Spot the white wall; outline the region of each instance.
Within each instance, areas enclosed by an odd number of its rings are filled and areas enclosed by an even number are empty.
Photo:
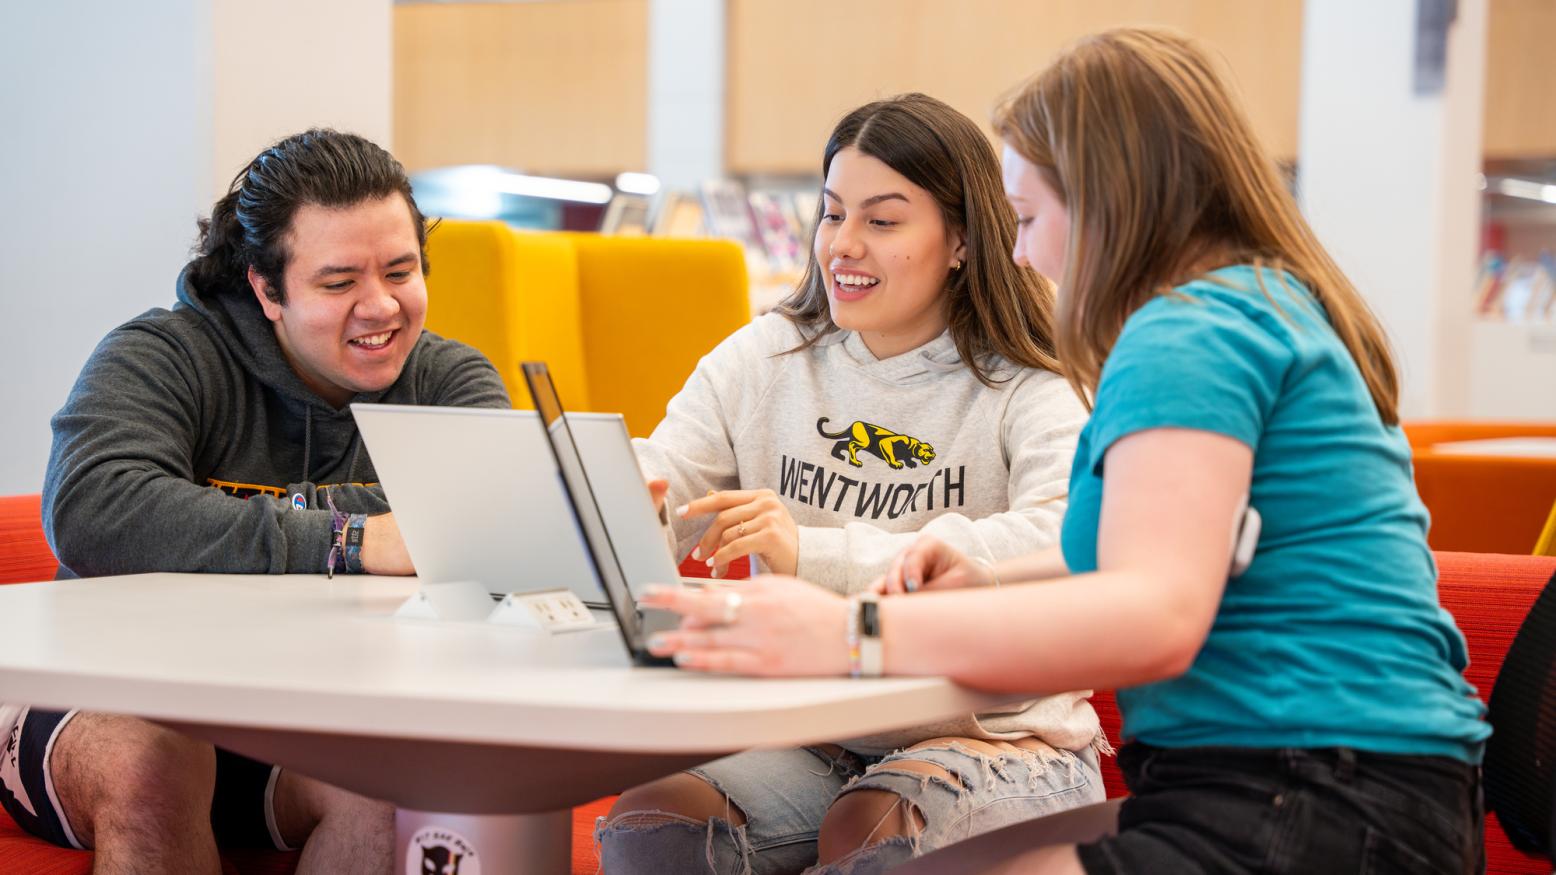
[[[651,0],[649,10],[647,170],[658,176],[667,191],[697,191],[700,181],[724,175],[726,10],[724,0]]]
[[[1317,234],[1378,315],[1394,345],[1402,374],[1401,413],[1407,419],[1467,414],[1469,388],[1464,376],[1471,348],[1468,328],[1478,240],[1480,200],[1475,175],[1480,170],[1487,0],[1461,0],[1449,41],[1446,85],[1439,95],[1413,94],[1412,77],[1417,3],[1412,0],[1305,0],[1299,158],[1299,188],[1303,209]]]
[[[356,133],[392,150],[392,0],[215,0],[213,28],[215,53],[214,186],[220,193],[252,158],[277,139],[310,127],[323,126]]]
[[[58,409],[92,348],[111,328],[151,307],[173,305],[175,279],[195,239],[196,224],[244,163],[272,140],[317,123],[355,131],[390,147],[391,0],[272,0],[162,0],[144,5],[102,0],[53,1],[0,7],[0,28],[7,44],[0,58],[0,235],[0,495],[39,491],[50,444],[49,418]]]
[[[50,440],[49,418],[60,406],[89,352],[109,329],[148,308],[171,303],[174,280],[194,236],[196,215],[209,207],[211,166],[209,8],[203,0],[165,0],[152,4],[62,2],[7,4],[0,15],[5,47],[0,56],[0,216],[0,456],[0,495],[40,491]]]

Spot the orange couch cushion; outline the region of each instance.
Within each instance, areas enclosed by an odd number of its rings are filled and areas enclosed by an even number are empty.
[[[41,495],[0,496],[0,584],[53,580],[57,569],[57,563],[45,539],[41,521]]]
[[[1402,426],[1412,448],[1417,490],[1432,517],[1428,538],[1433,550],[1487,553],[1521,554],[1532,552],[1556,497],[1556,459],[1449,454],[1436,452],[1432,447],[1445,442],[1524,437],[1556,437],[1556,424],[1522,423],[1420,422]]]

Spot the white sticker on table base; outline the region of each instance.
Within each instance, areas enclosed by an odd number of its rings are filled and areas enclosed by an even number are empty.
[[[396,813],[397,846],[394,872],[410,875],[498,875],[521,873],[540,875],[566,875],[571,869],[572,813],[570,809],[522,815],[491,815],[436,813],[399,808]]]
[[[457,832],[437,827],[424,827],[416,832],[410,839],[405,858],[404,875],[481,875],[481,862],[473,846]]]

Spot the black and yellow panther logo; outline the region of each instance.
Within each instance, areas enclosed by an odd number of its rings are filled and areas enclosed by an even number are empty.
[[[894,470],[931,463],[936,456],[933,446],[916,438],[895,432],[880,426],[856,420],[849,428],[837,433],[829,433],[822,427],[830,420],[826,416],[817,421],[817,430],[823,437],[837,441],[831,452],[832,457],[845,460],[854,467],[863,467],[857,453],[862,450],[883,460]]]

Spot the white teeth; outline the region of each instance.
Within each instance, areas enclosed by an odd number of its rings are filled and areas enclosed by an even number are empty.
[[[356,338],[349,342],[353,344],[368,346],[378,346],[387,343],[393,332],[386,332],[381,334]]]
[[[840,284],[854,286],[868,286],[876,284],[878,280],[874,278],[854,275],[836,275],[836,279]]]

